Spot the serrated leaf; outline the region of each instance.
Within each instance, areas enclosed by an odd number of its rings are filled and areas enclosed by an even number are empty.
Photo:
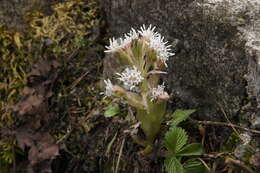
[[[179,156],[192,156],[199,155],[203,154],[203,148],[201,144],[197,143],[192,143],[194,144],[190,144],[182,148],[176,155]]]
[[[104,114],[105,117],[110,117],[114,116],[120,112],[119,110],[119,106],[117,104],[115,105],[110,104],[110,106],[109,104],[107,108],[106,106],[106,110]]]
[[[171,129],[167,132],[165,136],[165,147],[174,154],[178,153],[180,150],[187,142],[188,137],[184,129],[183,129],[179,127],[175,127]]]
[[[173,121],[171,122],[171,126],[173,127],[177,126],[180,122],[185,121],[190,115],[196,111],[195,109],[188,110],[184,110],[178,109],[172,114]]]
[[[183,167],[179,160],[175,157],[174,156],[172,157],[166,158],[164,164],[165,168],[167,173],[183,173],[184,171]]]
[[[206,168],[205,167],[201,162],[194,159],[189,159],[191,160],[187,160],[183,165],[184,169],[184,173],[204,173],[206,172]]]

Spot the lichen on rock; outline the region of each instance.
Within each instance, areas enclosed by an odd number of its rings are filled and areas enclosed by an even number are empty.
[[[208,0],[201,4],[197,5],[202,6],[206,9],[204,13],[210,16],[217,18],[222,21],[230,23],[230,25],[236,26],[239,32],[241,39],[245,41],[245,45],[244,48],[248,56],[248,63],[249,68],[248,69],[248,73],[244,76],[248,83],[247,92],[250,97],[256,97],[259,107],[260,103],[260,72],[259,68],[260,64],[260,1],[258,0]]]

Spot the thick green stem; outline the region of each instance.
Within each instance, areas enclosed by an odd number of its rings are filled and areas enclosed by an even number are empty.
[[[149,153],[147,151],[151,151],[151,149],[148,149],[152,146],[157,135],[160,130],[161,123],[163,119],[164,113],[165,115],[166,104],[165,102],[157,103],[155,103],[149,102],[149,112],[146,110],[137,109],[137,118],[141,123],[141,127],[146,137],[145,141],[147,142],[147,146],[145,150],[147,150],[145,153]]]

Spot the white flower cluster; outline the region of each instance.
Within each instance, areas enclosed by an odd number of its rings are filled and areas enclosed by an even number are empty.
[[[157,99],[159,98],[157,97],[164,96],[166,92],[164,90],[165,87],[163,83],[162,85],[158,85],[158,87],[156,88],[152,88],[151,91],[151,101],[153,101]]]
[[[111,53],[119,51],[119,50],[124,48],[129,45],[130,45],[133,40],[138,38],[139,36],[136,30],[132,28],[130,32],[124,35],[124,38],[119,38],[117,39],[113,38],[109,40],[110,44],[109,46],[106,46],[106,48],[105,52],[109,53],[109,52]]]
[[[119,49],[121,48],[121,40],[116,40],[115,38],[111,38],[109,41],[110,45],[105,47],[107,48],[105,49],[108,49],[104,52],[115,52]]]
[[[122,81],[125,89],[132,91],[135,89],[136,89],[137,85],[141,83],[144,78],[142,76],[140,71],[134,66],[133,67],[127,68],[121,73],[116,73],[119,77],[118,76],[118,80]],[[105,94],[107,96],[112,96],[115,90],[115,89],[110,79],[106,79],[108,80],[104,80],[105,86],[105,92],[101,94]]]
[[[171,53],[170,50],[171,45],[166,45],[169,43],[166,41],[164,41],[164,37],[163,37],[157,32],[155,32],[155,27],[152,27],[150,24],[148,28],[144,25],[139,29],[141,30],[136,31],[136,30],[132,28],[130,32],[124,35],[124,38],[120,38],[116,40],[115,38],[110,39],[110,45],[105,48],[108,49],[104,52],[116,52],[122,49],[128,47],[126,46],[130,45],[133,40],[139,38],[139,36],[144,39],[146,44],[151,48],[155,50],[157,55],[157,58],[161,61],[162,61],[167,67],[166,62],[170,56],[174,55],[174,53]]]
[[[104,82],[106,86],[105,85],[105,90],[106,90],[104,94],[107,96],[111,96],[113,94],[114,90],[112,82],[111,83],[110,79],[106,79],[108,80],[104,80]]]
[[[251,140],[251,136],[247,133],[242,133],[244,134],[240,134],[239,137],[242,141],[243,143],[243,145],[245,145],[249,144]]]
[[[143,25],[138,32],[141,36],[147,40],[152,40],[157,37],[161,35],[157,32],[155,32],[156,27],[152,27],[150,24],[148,28],[147,29],[145,25]]]
[[[115,73],[119,76],[121,76],[118,79],[123,82],[124,87],[128,90],[132,90],[136,88],[135,87],[144,79],[142,76],[140,71],[138,71],[138,69],[134,66],[131,68],[127,68],[121,73]]]
[[[155,28],[150,25],[146,30],[146,28],[144,24],[141,28],[141,29],[139,32],[142,37],[146,40],[146,44],[151,48],[155,50],[157,54],[157,58],[162,61],[165,65],[167,67],[166,61],[167,61],[169,57],[174,55],[174,53],[171,53],[170,50],[171,45],[167,45],[168,42],[166,41],[164,41],[164,37],[161,36],[158,32],[154,32]]]

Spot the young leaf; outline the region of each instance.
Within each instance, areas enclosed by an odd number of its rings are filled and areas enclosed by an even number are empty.
[[[194,144],[190,144],[184,147],[178,152],[175,154],[178,156],[190,156],[199,155],[203,154],[203,148],[201,144],[197,143],[192,143]]]
[[[179,160],[175,157],[174,156],[172,157],[166,158],[164,164],[165,168],[167,173],[182,173],[184,172],[183,167]]]
[[[171,129],[167,132],[165,136],[165,147],[174,154],[178,153],[181,148],[186,144],[188,137],[184,129],[183,129],[179,127],[175,127]]]
[[[111,104],[107,106],[106,109],[105,113],[104,114],[105,117],[111,117],[119,113],[119,107],[116,103],[116,105],[114,105]]]
[[[189,159],[191,160],[187,160],[183,165],[184,169],[184,173],[204,173],[206,172],[206,168],[205,167],[201,162],[194,159]]]
[[[188,110],[184,110],[178,109],[172,114],[173,122],[172,120],[171,126],[173,127],[177,126],[180,122],[185,121],[189,116],[190,115],[196,111],[195,109]]]

